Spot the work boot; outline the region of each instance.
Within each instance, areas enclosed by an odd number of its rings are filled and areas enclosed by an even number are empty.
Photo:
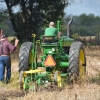
[[[7,85],[10,81],[11,80],[6,80],[5,82]]]

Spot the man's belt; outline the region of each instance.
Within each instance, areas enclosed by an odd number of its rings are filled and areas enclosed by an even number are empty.
[[[11,56],[8,54],[2,54],[4,55],[0,55],[1,56]]]

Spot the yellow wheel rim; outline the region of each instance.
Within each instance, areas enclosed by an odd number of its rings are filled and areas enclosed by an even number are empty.
[[[29,54],[29,60],[28,58],[29,62],[29,65],[34,64],[33,63],[34,61],[34,53],[32,53],[32,49]],[[29,68],[29,69],[33,69],[32,68],[30,65]]]
[[[32,63],[32,52],[30,52],[29,55],[29,63]]]
[[[31,64],[32,63],[34,59],[33,58],[32,51],[30,51],[29,56],[29,64]]]
[[[79,53],[79,78],[82,79],[84,78],[86,72],[85,59],[85,54],[83,49],[81,49]]]

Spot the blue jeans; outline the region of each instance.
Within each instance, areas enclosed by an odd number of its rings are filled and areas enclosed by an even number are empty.
[[[0,79],[1,81],[4,80],[5,72],[5,67],[6,69],[6,80],[10,80],[11,76],[11,60],[10,56],[0,56]]]
[[[5,70],[4,63],[0,61],[0,81],[4,81],[4,76]]]

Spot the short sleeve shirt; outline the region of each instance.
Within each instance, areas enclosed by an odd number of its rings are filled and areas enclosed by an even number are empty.
[[[59,33],[58,32],[57,28],[51,27],[49,27],[45,29],[45,35],[48,36],[55,36]]]
[[[3,40],[3,41],[0,41],[1,44],[3,42],[2,47],[2,49],[1,48],[0,46],[0,56],[2,53],[2,51],[3,50],[4,55],[7,55],[5,54],[10,55],[10,51],[15,51],[16,49],[16,47],[14,46],[8,41]]]

